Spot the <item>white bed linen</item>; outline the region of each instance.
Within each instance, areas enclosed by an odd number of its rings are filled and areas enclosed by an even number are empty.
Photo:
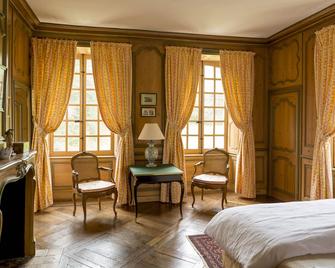
[[[252,205],[230,208],[220,212],[212,219],[206,227],[205,233],[213,238],[225,251],[230,257],[238,262],[245,268],[268,268],[275,267],[285,260],[293,257],[302,256],[310,254],[322,254],[335,253],[335,200],[325,200]]]

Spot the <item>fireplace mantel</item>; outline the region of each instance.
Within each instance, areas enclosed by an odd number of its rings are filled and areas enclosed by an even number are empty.
[[[36,153],[34,150],[24,154],[19,154],[8,160],[0,160],[0,259],[29,256],[33,256],[35,253],[35,245],[33,232],[34,214],[34,192],[35,188],[34,169],[34,158]]]

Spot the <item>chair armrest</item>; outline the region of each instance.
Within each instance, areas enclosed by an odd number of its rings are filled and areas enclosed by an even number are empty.
[[[77,171],[73,170],[72,171],[72,178],[73,188],[79,188],[77,187],[78,185],[78,181],[79,173]]]
[[[98,169],[103,171],[110,172],[110,179],[114,184],[115,182],[113,176],[113,168],[101,166],[99,167],[98,168]]]
[[[192,178],[194,177],[197,172],[197,168],[203,165],[204,163],[204,161],[200,161],[195,164],[194,165],[194,172]]]

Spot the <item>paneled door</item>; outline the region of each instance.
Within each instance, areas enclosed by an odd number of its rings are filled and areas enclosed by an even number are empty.
[[[280,200],[287,201],[296,200],[298,197],[298,161],[299,113],[299,96],[298,91],[292,90],[276,90],[271,93],[270,100],[270,182],[270,195]]]

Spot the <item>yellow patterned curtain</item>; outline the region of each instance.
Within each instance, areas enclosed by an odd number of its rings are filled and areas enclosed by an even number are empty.
[[[118,202],[121,204],[127,204],[128,200],[127,192],[128,188],[127,185],[128,167],[134,164],[134,150],[132,129],[131,120],[132,90],[132,62],[131,45],[127,44],[103,42],[91,42],[91,49],[93,68],[94,79],[99,107],[103,120],[107,127],[114,133],[118,135],[118,144],[116,150],[116,174],[115,174],[117,186],[119,193]]]
[[[186,185],[186,173],[182,140],[181,135],[181,131],[186,125],[191,115],[194,104],[201,71],[201,49],[180,47],[167,47],[166,50],[165,75],[166,93],[166,100],[167,122],[165,132],[165,137],[163,157],[163,163],[171,163],[184,171],[184,182]],[[172,203],[179,203],[180,193],[180,187],[177,183],[172,183],[171,192],[172,190]],[[168,202],[168,192],[167,185],[162,185],[161,190],[161,202]]]
[[[241,130],[242,134],[240,145],[238,152],[236,166],[235,191],[244,197],[249,198],[256,198],[256,192],[255,158],[255,149],[252,116],[254,92],[254,57],[255,53],[251,52],[233,51],[220,51],[221,71],[227,106],[233,121],[237,127]]]
[[[34,128],[32,144],[32,148],[37,151],[35,166],[36,178],[36,186],[34,207],[35,211],[43,209],[53,204],[53,199],[51,177],[48,147],[46,136],[50,133],[54,132],[59,126],[65,114],[70,96],[72,84],[77,41],[72,41],[32,38],[32,112],[34,124]]]
[[[314,146],[311,185],[311,199],[316,199],[333,198],[333,183],[331,157],[330,138],[334,136],[335,132],[335,25],[324,28],[320,31],[316,32],[316,38],[314,56],[315,85],[317,120],[316,134]]]

